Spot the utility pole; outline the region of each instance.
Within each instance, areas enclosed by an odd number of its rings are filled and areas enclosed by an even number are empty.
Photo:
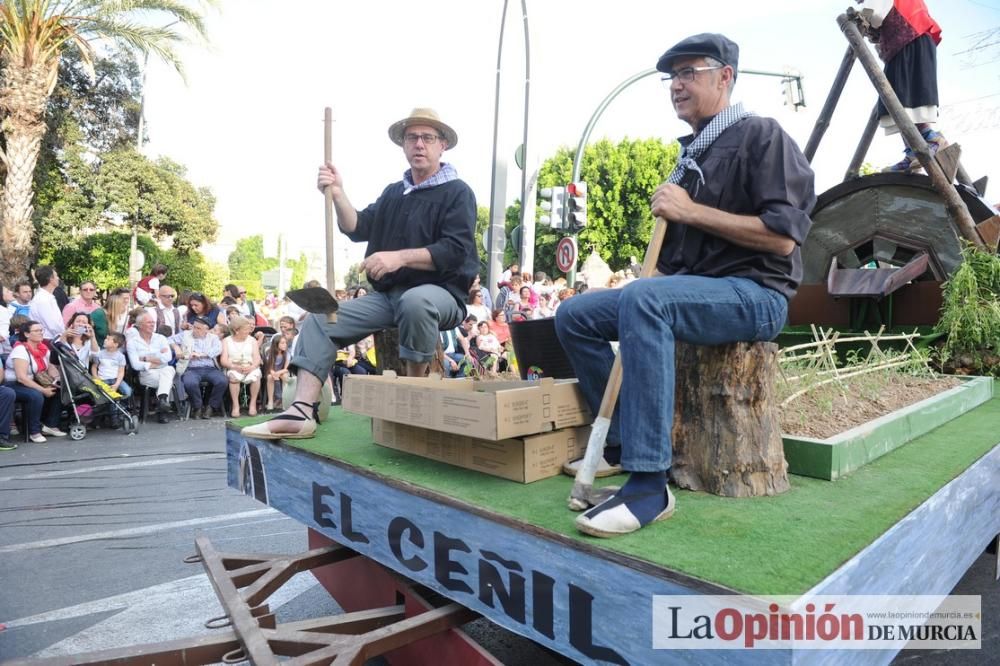
[[[137,282],[136,273],[142,269],[141,265],[136,266],[137,260],[137,240],[139,219],[141,211],[138,203],[132,223],[128,268],[130,291],[134,291]],[[149,54],[147,50],[144,57],[141,83],[140,104],[137,131],[136,149],[140,156],[142,155],[144,124],[145,90],[149,58]]]

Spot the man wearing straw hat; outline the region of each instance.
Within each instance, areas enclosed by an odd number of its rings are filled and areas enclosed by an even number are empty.
[[[316,429],[316,410],[322,386],[336,360],[336,351],[382,329],[399,328],[400,354],[409,376],[424,376],[436,349],[439,331],[456,328],[465,316],[465,298],[480,265],[475,244],[476,202],[470,187],[459,179],[453,165],[440,161],[444,152],[457,144],[457,133],[430,108],[414,108],[409,116],[389,126],[389,138],[402,148],[409,166],[401,181],[390,184],[373,204],[358,212],[345,194],[341,171],[330,162],[319,168],[317,185],[321,192],[331,188],[339,229],[355,242],[368,242],[362,267],[375,290],[366,296],[341,303],[336,323],[329,323],[324,315],[310,315],[303,321],[291,365],[298,378],[295,398],[286,411],[267,422],[243,429],[243,435],[266,439],[297,439],[313,437]]]

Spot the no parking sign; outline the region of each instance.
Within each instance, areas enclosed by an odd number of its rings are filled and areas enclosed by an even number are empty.
[[[556,265],[559,270],[564,273],[568,273],[576,265],[577,257],[577,246],[575,238],[571,237],[564,237],[557,243],[556,250]]]

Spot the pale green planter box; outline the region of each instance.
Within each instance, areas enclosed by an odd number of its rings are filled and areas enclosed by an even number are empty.
[[[834,480],[851,472],[957,417],[989,400],[993,393],[993,380],[988,377],[964,378],[962,385],[846,431],[828,439],[821,440],[807,437],[783,436],[784,451],[789,473],[829,480]]]

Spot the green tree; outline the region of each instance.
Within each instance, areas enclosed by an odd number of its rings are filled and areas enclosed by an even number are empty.
[[[61,246],[46,260],[58,266],[60,275],[67,284],[78,285],[85,280],[93,280],[101,291],[129,285],[128,264],[131,234],[124,232],[90,234],[82,238],[78,243]],[[148,235],[139,235],[137,246],[145,256],[144,268],[147,270],[160,260],[161,251]]]
[[[480,269],[484,277],[489,264],[489,259],[487,253],[482,244],[481,239],[488,228],[490,223],[489,208],[482,206],[477,206],[477,215],[475,237],[475,242],[480,264]]]
[[[200,251],[182,252],[172,248],[160,254],[157,260],[170,268],[165,282],[178,291],[188,289],[194,291],[200,291],[214,296],[220,293],[228,278],[228,271],[225,267],[207,260]]]
[[[74,142],[62,153],[65,172],[73,174],[61,187],[58,198],[52,201],[40,225],[39,256],[44,261],[62,249],[74,246],[88,233],[108,227],[117,221],[129,229],[133,226],[160,241],[170,240],[173,248],[182,254],[193,252],[204,242],[215,240],[218,224],[213,215],[215,198],[206,188],[197,188],[185,179],[183,167],[165,158],[153,162],[129,147],[102,154],[88,162],[82,158],[83,146]]]
[[[305,283],[309,262],[305,254],[300,252],[298,260],[286,260],[286,266],[291,269],[291,273],[290,284],[295,288],[299,288]]]
[[[224,286],[230,282],[230,276],[227,264],[206,260],[204,283],[200,286],[200,290],[204,293],[209,294],[221,294]]]
[[[185,179],[185,170],[181,165],[162,157],[152,162],[132,148],[123,148],[103,155],[93,184],[94,214],[103,215],[108,211],[117,211],[125,214],[130,223],[159,239],[170,237],[174,248],[181,252],[189,252],[197,248],[204,242],[214,240],[219,226],[213,215],[215,198],[206,188],[197,188]]]
[[[62,246],[47,259],[59,267],[60,275],[69,285],[78,285],[85,280],[94,280],[99,289],[105,292],[114,288],[128,285],[128,262],[131,234],[123,231],[113,231],[109,233],[95,233],[84,236],[78,243]],[[163,251],[149,235],[139,234],[137,245],[144,255],[143,271],[147,274],[155,263],[165,263],[169,268],[167,283],[178,290],[191,289],[214,295],[220,293],[229,276],[226,266],[207,260],[199,251],[181,252],[173,248]]]
[[[202,15],[179,0],[19,0],[0,3],[0,132],[3,136],[3,150],[0,155],[3,166],[3,190],[0,199],[0,282],[8,283],[25,274],[36,253],[33,241],[34,175],[46,126],[45,117],[48,101],[56,85],[61,56],[70,46],[79,49],[83,63],[92,70],[94,58],[92,41],[109,40],[129,52],[151,52],[181,70],[181,64],[173,48],[184,40],[178,28],[187,27],[203,37],[205,33]],[[136,20],[150,14],[160,17],[165,27],[150,28]]]
[[[259,234],[238,240],[233,250],[228,257],[228,263],[231,281],[246,288],[250,297],[259,298],[263,296],[262,273],[278,267],[278,259],[264,257],[263,235]]]
[[[632,140],[627,138],[615,144],[605,139],[585,147],[580,177],[588,185],[588,226],[580,232],[578,239],[581,254],[593,248],[616,271],[629,265],[631,256],[642,258],[652,230],[653,221],[649,203],[654,190],[669,176],[679,156],[679,145],[675,142],[666,145],[658,139]],[[564,146],[540,168],[538,188],[565,185],[571,179],[574,151]],[[555,245],[566,232],[538,225],[536,229],[535,270],[545,270],[549,275],[557,274],[554,255]]]
[[[345,283],[348,287],[363,284],[368,284],[366,275],[362,270],[362,264],[360,262],[349,267],[345,277]]]

